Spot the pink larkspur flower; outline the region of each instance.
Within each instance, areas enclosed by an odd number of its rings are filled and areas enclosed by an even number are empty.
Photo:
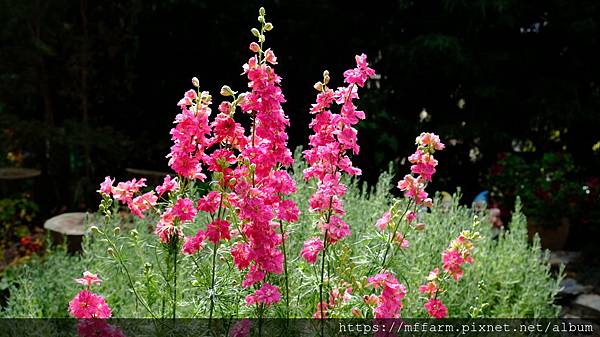
[[[182,221],[189,221],[193,220],[194,216],[195,216],[197,211],[195,207],[193,201],[188,198],[184,198],[182,199],[178,199],[172,209],[172,214],[179,218]]]
[[[213,214],[217,211],[221,200],[221,193],[217,191],[211,191],[206,195],[202,197],[198,200],[197,209],[206,212]]]
[[[228,240],[231,238],[229,229],[230,225],[226,220],[221,219],[217,219],[208,224],[207,227],[206,234],[210,242],[214,243],[218,243],[221,239]]]
[[[424,308],[427,309],[428,315],[437,319],[439,319],[448,317],[448,312],[447,308],[440,299],[430,299],[424,304]]]
[[[305,241],[301,253],[302,258],[304,258],[308,263],[313,264],[315,263],[319,253],[321,251],[324,249],[324,244],[322,239],[318,237],[315,237]]]
[[[264,283],[260,289],[256,290],[253,294],[246,296],[246,302],[248,305],[259,304],[263,304],[269,306],[275,303],[277,303],[281,300],[279,289],[275,286],[271,285],[268,283]]]
[[[128,207],[129,207],[132,213],[140,218],[144,218],[143,212],[147,210],[156,205],[158,198],[154,193],[154,191],[150,191],[133,199],[132,201],[128,203]]]
[[[206,233],[202,230],[199,230],[194,237],[186,237],[182,248],[182,252],[189,255],[193,255],[204,247],[206,237]]]
[[[450,250],[444,252],[442,256],[443,260],[443,269],[453,277],[457,282],[461,278],[463,274],[462,265],[465,261],[458,250]]]
[[[407,292],[405,287],[397,281],[397,279],[390,273],[381,273],[367,279],[369,284],[373,285],[375,289],[382,288],[382,292],[377,301],[377,306],[373,311],[375,318],[400,318],[400,312],[403,306],[402,300],[405,296]]]
[[[442,150],[446,147],[445,146],[440,140],[439,136],[436,135],[432,133],[421,133],[416,139],[416,143],[419,145],[429,147],[435,150]]]
[[[83,290],[76,295],[69,303],[69,312],[72,317],[77,318],[94,318],[103,319],[111,317],[111,310],[110,308],[102,296],[92,293],[87,290]]]
[[[113,189],[113,185],[115,181],[114,177],[112,180],[110,176],[106,176],[104,181],[100,185],[100,189],[97,191],[103,194],[109,195],[112,194]]]
[[[93,274],[89,271],[85,271],[82,278],[75,279],[75,282],[84,285],[89,288],[90,287],[95,284],[100,284],[102,281],[98,276],[97,274]]]
[[[437,294],[438,290],[438,286],[436,282],[432,281],[430,281],[425,284],[424,284],[419,287],[419,292],[423,294],[427,294],[431,297],[433,297]]]
[[[376,225],[379,229],[383,231],[389,224],[391,220],[391,217],[392,215],[390,211],[386,211],[381,218],[377,220]]]
[[[156,191],[159,196],[159,197],[163,195],[165,193],[177,191],[179,187],[179,183],[178,182],[177,177],[171,179],[170,175],[165,176],[165,177],[162,185],[156,187]]]

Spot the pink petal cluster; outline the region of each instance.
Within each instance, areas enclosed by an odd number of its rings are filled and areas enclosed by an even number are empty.
[[[179,183],[177,177],[171,179],[170,175],[167,175],[164,179],[163,184],[159,186],[157,186],[155,190],[159,197],[163,195],[164,193],[173,192],[177,191],[179,187]]]
[[[259,304],[263,304],[269,306],[280,301],[280,296],[279,289],[275,286],[271,285],[268,283],[264,283],[260,289],[256,290],[253,294],[246,296],[245,300],[248,305]]]
[[[391,221],[392,217],[392,213],[390,211],[386,211],[382,216],[381,218],[377,220],[376,225],[376,226],[382,231],[388,226]]]
[[[403,306],[402,300],[405,296],[407,292],[405,287],[397,281],[397,279],[390,273],[380,273],[368,279],[368,283],[374,286],[375,289],[382,287],[382,293],[376,299],[370,298],[368,299],[372,302],[377,302],[377,307],[373,310],[375,318],[400,318],[400,312]]]
[[[473,264],[473,259],[471,253],[473,246],[471,241],[461,234],[455,239],[451,243],[448,249],[442,253],[443,267],[444,271],[451,275],[454,280],[457,281],[461,278],[463,274],[462,265],[467,264]]]
[[[318,237],[314,237],[305,241],[301,253],[302,258],[304,258],[308,263],[313,264],[315,263],[319,253],[321,251],[324,249],[324,244],[322,239]]]
[[[197,212],[194,203],[188,198],[179,198],[175,203],[171,211],[174,216],[178,218],[182,221],[192,221]]]
[[[161,243],[166,244],[170,243],[172,239],[177,238],[183,237],[183,232],[180,223],[175,221],[177,218],[173,211],[172,207],[167,207],[161,215],[159,221],[156,226],[155,230],[155,234],[158,236]]]
[[[99,193],[108,196],[112,196],[116,200],[128,206],[132,214],[144,219],[144,212],[156,205],[158,198],[153,191],[138,195],[141,189],[146,186],[146,179],[144,178],[138,180],[134,178],[130,181],[120,182],[116,186],[112,186],[115,180],[107,176],[104,181],[100,186]]]
[[[465,264],[473,264],[473,259],[471,253],[474,247],[471,239],[476,238],[478,233],[473,234],[469,231],[463,231],[457,238],[452,241],[447,249],[442,253],[443,271],[455,281],[460,280],[464,274],[462,267]],[[448,317],[447,309],[437,296],[444,291],[442,288],[443,282],[447,278],[439,278],[440,270],[436,267],[427,278],[428,282],[419,287],[419,292],[428,296],[428,300],[424,305],[430,317],[441,318]]]
[[[439,319],[448,317],[448,312],[447,308],[443,303],[441,300],[437,299],[430,298],[424,305],[425,308],[430,316]]]
[[[431,199],[428,198],[428,194],[425,190],[426,183],[432,181],[432,176],[436,171],[435,167],[438,165],[438,161],[434,158],[433,154],[437,151],[443,150],[445,146],[440,140],[438,136],[432,133],[422,133],[416,139],[417,148],[414,154],[409,157],[409,161],[413,164],[411,167],[411,173],[398,182],[398,188],[403,191],[405,196],[414,199],[417,205],[425,204],[427,206],[431,204]],[[416,174],[416,178],[412,174]]]
[[[194,90],[188,90],[177,105],[181,108],[181,113],[176,116],[175,121],[176,126],[170,132],[173,143],[170,153],[167,156],[171,168],[181,176],[190,179],[197,179],[202,181],[207,177],[202,171],[202,161],[205,148],[211,145],[208,135],[211,131],[208,119],[211,113],[210,105],[211,98],[207,91],[199,94]]]
[[[72,317],[77,318],[96,318],[103,319],[111,317],[111,310],[110,308],[102,296],[93,293],[87,290],[81,290],[69,303],[69,312]]]
[[[85,271],[82,278],[75,279],[75,282],[84,285],[89,288],[93,285],[95,284],[99,284],[103,281],[96,275],[98,274],[93,274],[89,271]]]
[[[185,238],[184,243],[182,248],[182,252],[189,255],[193,255],[204,247],[206,236],[207,238],[206,232],[201,229],[199,229],[195,236]]]
[[[90,291],[92,285],[101,283],[102,281],[97,275],[85,270],[82,278],[75,279],[75,282],[83,285],[87,287],[87,289],[80,291],[69,303],[69,312],[72,317],[80,319],[83,318],[87,318],[102,319],[111,317],[111,310],[110,308],[102,296],[95,294]]]
[[[115,179],[111,179],[111,177],[107,176],[105,177],[105,181],[100,184],[100,188],[97,192],[101,193],[102,194],[110,195],[112,194],[113,186]]]

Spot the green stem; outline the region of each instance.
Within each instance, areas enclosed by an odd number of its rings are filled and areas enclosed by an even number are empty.
[[[212,267],[212,277],[211,284],[210,303],[209,318],[209,322],[212,320],[214,307],[214,301],[215,293],[214,295],[215,283],[215,274],[217,247],[217,243],[215,243],[213,248]]]
[[[283,222],[280,218],[280,230],[282,238],[282,248],[284,259],[284,270],[285,286],[286,294],[285,292],[286,304],[286,317],[289,318],[289,282],[288,275],[287,258],[286,249],[285,234],[283,224]]]
[[[209,325],[212,320],[215,302],[215,287],[216,265],[216,258],[218,246],[218,242],[215,242],[213,249],[211,280],[210,306],[209,315]],[[220,197],[219,207],[217,213],[217,220],[220,220],[222,215],[222,210],[224,193],[222,190]]]
[[[124,270],[128,280],[129,286],[132,290],[137,300],[141,303],[154,319],[157,318],[148,305],[142,298],[137,291],[135,287],[129,271],[123,260],[119,250],[115,244],[110,239],[104,230],[103,233],[107,241],[108,241],[114,252],[115,257],[123,269]]]
[[[324,239],[324,247],[322,256],[321,267],[320,281],[319,288],[319,304],[321,315],[321,336],[323,337],[324,335],[324,314],[323,295],[324,275],[326,255],[327,250],[328,246],[327,242],[328,234],[328,229],[325,230]]]
[[[410,208],[411,202],[409,201],[402,215],[398,221],[397,221],[393,231],[392,235],[389,240],[386,241],[386,249],[384,254],[382,263],[381,268],[384,269],[386,265],[386,260],[389,249],[394,238],[401,223],[409,208]]]
[[[174,275],[173,276],[173,306],[172,310],[173,312],[172,316],[174,321],[176,318],[177,294],[177,257],[178,253],[177,248],[177,237],[176,237],[172,239],[173,243],[172,244],[171,252],[173,255],[173,264],[174,262],[173,271]]]

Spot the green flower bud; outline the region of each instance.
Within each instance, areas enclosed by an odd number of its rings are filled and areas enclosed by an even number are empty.
[[[251,31],[252,35],[256,36],[254,37],[259,37],[260,35],[260,33],[258,29],[254,28],[252,28]]]
[[[225,97],[234,95],[236,92],[233,91],[229,86],[225,85],[221,87],[220,94]]]

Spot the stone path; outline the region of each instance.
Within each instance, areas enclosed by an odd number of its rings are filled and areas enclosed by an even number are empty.
[[[587,319],[600,319],[600,295],[594,293],[594,286],[586,284],[582,284],[577,279],[577,273],[573,272],[573,266],[580,262],[581,254],[577,252],[556,251],[551,253],[550,262],[554,270],[558,270],[561,264],[565,266],[565,272],[566,276],[562,281],[560,290],[556,302],[562,306],[561,317],[565,318],[576,319],[582,318]]]

